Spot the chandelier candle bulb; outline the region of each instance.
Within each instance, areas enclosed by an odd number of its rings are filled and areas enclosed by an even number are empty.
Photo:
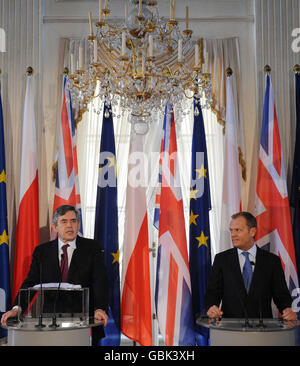
[[[125,56],[126,42],[126,33],[124,29],[122,32],[122,43],[121,56]]]
[[[142,14],[142,0],[139,0],[138,15],[140,18]]]
[[[92,16],[92,12],[89,12],[89,16],[90,30],[90,34],[93,38],[94,33],[93,35],[93,31]]]
[[[80,45],[79,48],[79,69],[81,70],[83,69],[84,61],[84,50],[82,45]]]
[[[178,44],[178,63],[181,63],[182,61],[182,39],[179,39]]]
[[[71,53],[70,56],[71,72],[72,73],[76,72],[75,71],[75,57],[74,53]]]
[[[173,21],[175,20],[175,0],[170,0],[170,20]]]
[[[190,7],[186,6],[186,28],[188,31],[189,27],[189,8]]]
[[[195,44],[195,66],[198,66],[199,64],[199,45],[197,44]]]
[[[128,4],[126,1],[125,6],[125,23],[128,17]]]
[[[152,57],[153,57],[153,36],[151,35],[149,35],[149,56]]]
[[[208,73],[208,52],[204,51],[204,60],[203,71],[204,73]]]
[[[94,63],[97,63],[98,57],[97,50],[98,52],[97,43],[97,39],[94,39],[93,44],[93,51]]]
[[[102,22],[103,18],[102,17],[102,0],[99,0],[99,22]]]

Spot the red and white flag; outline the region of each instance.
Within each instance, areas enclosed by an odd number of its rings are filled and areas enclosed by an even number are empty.
[[[38,173],[37,147],[36,138],[36,130],[34,106],[34,95],[32,75],[28,75],[27,77],[22,135],[22,149],[20,175],[20,195],[16,234],[13,281],[13,288],[12,299],[14,300],[20,287],[27,276],[30,266],[32,254],[34,249],[39,243],[39,196]]]
[[[257,220],[256,244],[280,256],[283,267],[287,284],[290,291],[298,287],[298,280],[296,268],[296,264],[294,244],[287,188],[285,172],[276,112],[274,97],[271,80],[269,75],[267,75],[261,136],[257,178],[255,215]]]
[[[72,205],[78,209],[81,217],[81,202],[79,188],[77,153],[77,148],[75,126],[70,93],[66,87],[67,77],[65,76],[63,80],[61,119],[58,128],[58,151],[57,156],[56,179],[54,199],[53,212],[60,206],[68,204]],[[52,238],[57,234],[52,231]],[[82,233],[82,224],[81,226],[80,233]]]
[[[231,216],[241,210],[241,171],[239,163],[239,156],[237,138],[238,125],[237,122],[237,116],[232,89],[232,76],[228,76],[226,79],[226,129],[225,134],[224,157],[222,202],[221,215],[220,238],[218,246],[216,249],[216,253],[223,251],[232,247],[231,237],[229,230],[229,224],[231,220]]]
[[[121,330],[127,337],[139,343],[144,346],[152,346],[152,323],[151,302],[150,279],[149,254],[148,219],[147,215],[146,192],[144,176],[143,136],[132,132],[131,137],[129,155],[127,192],[126,203],[125,234],[124,238],[123,253],[122,279],[121,298]]]

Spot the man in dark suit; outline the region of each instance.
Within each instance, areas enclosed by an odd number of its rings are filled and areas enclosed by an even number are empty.
[[[94,318],[95,322],[103,322],[104,326],[107,324],[108,318],[107,314],[108,310],[108,279],[101,249],[99,242],[81,237],[77,235],[80,228],[80,220],[78,211],[73,206],[67,205],[62,205],[54,212],[52,227],[58,234],[58,238],[54,240],[40,245],[36,247],[33,253],[31,266],[27,277],[20,288],[27,288],[40,283],[66,282],[79,285],[89,288],[89,307],[90,315],[94,313]],[[13,308],[2,316],[1,323],[5,326],[7,318],[17,316],[19,309],[16,305]],[[98,326],[93,329],[93,344],[97,343],[98,338],[105,336],[104,331],[102,326]],[[61,272],[68,272],[64,274]]]
[[[205,297],[205,303],[208,317],[213,318],[227,317],[228,318],[243,318],[246,316],[250,318],[258,318],[261,316],[267,318],[272,318],[272,313],[271,300],[273,300],[285,320],[297,320],[297,314],[291,309],[292,299],[287,287],[281,263],[279,257],[271,253],[261,249],[254,244],[257,225],[255,217],[251,214],[247,212],[240,212],[233,215],[229,227],[234,248],[227,250],[216,255],[215,258]]]

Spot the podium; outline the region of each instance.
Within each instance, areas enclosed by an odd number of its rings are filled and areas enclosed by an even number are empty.
[[[19,313],[18,318],[14,320],[9,319],[7,323],[8,337],[8,346],[90,346],[90,331],[92,327],[101,325],[102,323],[94,324],[94,318],[89,316],[89,289],[78,286],[69,287],[65,285],[52,284],[47,286],[43,285],[42,287],[37,286],[24,290],[19,290],[18,302],[18,306],[22,309]]]
[[[211,346],[296,346],[296,337],[295,330],[299,325],[299,321],[285,321],[281,319],[263,319],[263,323],[258,319],[250,319],[247,321],[243,319],[224,318],[219,321],[201,317],[197,319],[197,324],[210,329],[210,338]]]

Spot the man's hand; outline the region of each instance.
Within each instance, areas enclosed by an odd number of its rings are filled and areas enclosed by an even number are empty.
[[[220,309],[220,308],[215,305],[214,305],[210,307],[207,312],[207,316],[210,318],[221,318],[223,314],[223,313]]]
[[[17,309],[13,309],[3,314],[1,320],[1,324],[2,326],[6,326],[7,324],[7,319],[11,317],[14,317],[18,315],[18,309],[16,308]]]
[[[297,320],[297,313],[296,313],[291,309],[293,308],[285,308],[282,313],[283,319],[288,321],[292,321]]]
[[[103,325],[106,326],[108,321],[108,316],[105,311],[101,309],[96,309],[94,315],[94,319],[95,323],[98,323],[103,322]]]

